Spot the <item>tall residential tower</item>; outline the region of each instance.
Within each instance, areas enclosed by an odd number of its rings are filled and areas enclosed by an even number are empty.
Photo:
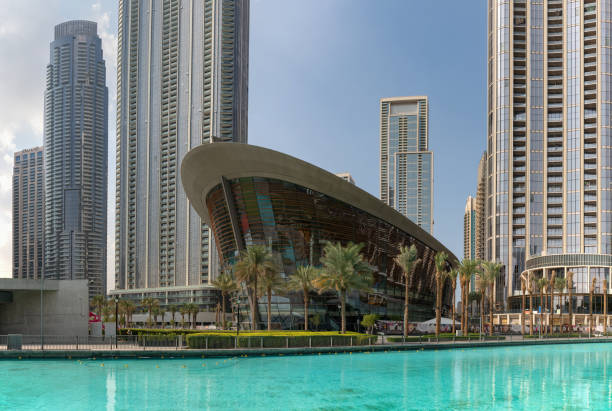
[[[119,0],[117,101],[116,240],[115,283],[116,293],[137,299],[147,295],[204,303],[218,262],[210,233],[188,201],[180,181],[180,167],[182,159],[189,150],[201,144],[224,142],[247,143],[247,131],[249,0],[154,0],[147,2],[136,0]]]
[[[554,272],[558,279],[573,271],[577,307],[586,303],[581,294],[588,294],[591,279],[595,277],[598,291],[612,266],[612,124],[610,114],[612,107],[612,0],[488,0],[488,126],[486,258],[503,262],[504,268],[496,282],[496,306],[503,307],[508,301],[512,309],[520,307],[521,275],[550,278]]]
[[[19,151],[14,154],[12,206],[13,264],[13,278],[36,279],[41,278],[43,271],[44,221],[44,191],[43,146]]]
[[[429,233],[433,233],[433,153],[428,150],[428,100],[426,96],[406,97],[384,98],[380,100],[380,156],[381,200],[409,218],[423,229]]]
[[[469,195],[465,205],[464,218],[464,248],[463,259],[475,259],[476,257],[476,209],[476,199]]]
[[[50,62],[47,68],[45,97],[44,142],[45,184],[45,277],[59,279],[89,279],[89,296],[106,293],[107,202],[108,98],[105,75],[105,64],[96,23],[87,21],[69,21],[56,26],[54,40],[51,44]]]

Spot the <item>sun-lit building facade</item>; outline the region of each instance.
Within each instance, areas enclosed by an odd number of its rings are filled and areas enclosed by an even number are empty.
[[[380,196],[381,200],[407,217],[430,234],[433,233],[433,155],[428,146],[428,131],[429,111],[428,98],[424,96],[402,97],[384,98],[380,100]]]
[[[574,274],[575,307],[589,303],[579,294],[588,293],[592,279],[596,278],[597,290],[601,291],[604,277],[608,281],[612,260],[612,125],[610,113],[612,109],[612,2],[608,0],[488,0],[488,75],[487,148],[486,259],[501,261],[505,267],[496,282],[496,302],[498,306],[516,309],[521,288],[521,277],[564,277],[571,270]]]
[[[199,145],[227,141],[247,143],[249,0],[207,0],[188,2],[176,0],[155,0],[147,2],[136,0],[120,0],[118,20],[117,135],[115,239],[115,294],[130,296],[152,296],[166,302],[167,295],[182,296],[178,301],[199,303],[204,308],[204,302],[213,291],[210,283],[219,269],[210,231],[190,205],[179,180],[180,163],[189,150]]]

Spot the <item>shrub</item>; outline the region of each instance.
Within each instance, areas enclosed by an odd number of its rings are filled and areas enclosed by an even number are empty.
[[[371,335],[354,333],[339,334],[335,332],[284,332],[280,331],[276,332],[256,332],[241,333],[237,338],[235,333],[207,333],[191,334],[187,336],[187,346],[191,348],[234,348],[235,345],[240,348],[270,348],[301,347],[329,347],[330,345],[339,346],[360,345],[367,345],[375,342],[376,337]]]

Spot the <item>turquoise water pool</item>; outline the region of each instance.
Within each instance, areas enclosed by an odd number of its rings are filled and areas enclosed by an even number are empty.
[[[429,409],[612,409],[612,344],[578,344],[433,351],[303,356],[255,357],[226,359],[68,360],[0,360],[0,409],[107,410],[148,409],[170,410],[177,409],[260,409],[264,410],[307,409],[327,410],[348,409],[358,410]]]

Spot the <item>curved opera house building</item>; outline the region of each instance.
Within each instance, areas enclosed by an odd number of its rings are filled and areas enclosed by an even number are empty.
[[[363,243],[363,256],[375,269],[372,289],[366,293],[353,292],[348,298],[347,315],[348,329],[357,329],[358,320],[365,314],[376,313],[383,319],[400,320],[403,313],[404,289],[401,270],[393,261],[401,246],[415,244],[421,260],[410,280],[410,321],[422,321],[434,318],[435,274],[434,255],[441,250],[449,254],[449,264],[455,264],[457,258],[434,238],[408,219],[373,196],[329,172],[293,157],[271,150],[251,145],[232,143],[217,143],[199,146],[188,153],[183,160],[181,173],[183,186],[192,205],[203,220],[212,228],[216,248],[222,264],[233,264],[240,252],[253,244],[269,245],[282,267],[281,275],[285,278],[295,271],[298,266],[307,264],[318,265],[326,241]],[[275,328],[298,328],[303,325],[303,297],[297,293],[289,296],[279,295],[273,298],[273,320]],[[320,295],[312,293],[309,308],[309,315],[316,318],[309,324],[323,328],[336,328],[339,323],[339,301],[334,293]],[[451,302],[451,289],[449,281],[445,286],[443,296],[444,311],[449,311]],[[248,305],[243,297],[240,306],[242,323],[248,322]],[[260,322],[265,322],[266,305],[263,297],[260,301]]]

